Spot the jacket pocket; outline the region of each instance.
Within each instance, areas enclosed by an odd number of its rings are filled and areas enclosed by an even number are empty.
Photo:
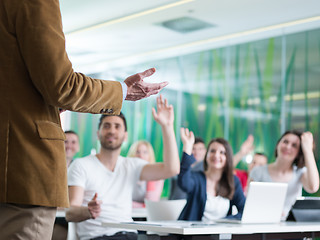
[[[60,125],[57,124],[52,122],[46,121],[36,121],[36,125],[39,136],[41,139],[58,140],[66,140],[65,135]]]

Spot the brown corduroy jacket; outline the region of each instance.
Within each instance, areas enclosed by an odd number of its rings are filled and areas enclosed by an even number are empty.
[[[79,112],[119,114],[122,106],[122,90],[120,82],[93,79],[79,73],[74,72],[65,50],[65,39],[63,35],[60,9],[58,0],[0,0],[0,7],[0,146],[0,202],[59,207],[68,207],[66,168],[66,162],[64,148],[64,134],[61,128],[60,119],[58,108]]]

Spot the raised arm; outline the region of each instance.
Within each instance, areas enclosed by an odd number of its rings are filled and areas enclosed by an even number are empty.
[[[192,148],[195,141],[195,138],[193,133],[191,130],[190,132],[188,128],[182,128],[181,127],[180,132],[181,139],[183,143],[183,152],[188,153],[186,154],[191,155],[192,153]]]
[[[66,214],[66,220],[69,222],[79,222],[84,221],[90,219],[94,219],[100,215],[102,201],[97,199],[98,197],[97,193],[93,196],[92,200],[89,202],[87,206],[82,206],[83,198],[84,194],[84,190],[82,187],[76,186],[69,186],[69,196],[70,208],[67,209]]]
[[[302,176],[301,181],[305,190],[310,193],[313,193],[319,190],[319,174],[315,160],[315,158],[313,152],[313,136],[311,132],[304,132],[301,136],[301,145],[304,156],[305,161],[305,165],[307,170]]]
[[[174,115],[173,106],[168,104],[167,99],[163,100],[161,95],[157,99],[157,111],[153,108],[152,110],[153,116],[156,122],[160,124],[162,130],[163,140],[163,163],[149,164],[145,165],[142,171],[140,176],[140,180],[144,180],[149,181],[169,178],[173,176],[178,174],[180,170],[180,165],[178,152],[176,140],[173,126],[174,120]]]
[[[192,154],[192,149],[195,139],[193,132],[191,130],[190,132],[188,128],[181,128],[180,131],[181,139],[183,143],[183,151],[181,163],[180,168],[180,172],[178,176],[178,186],[183,190],[186,192],[189,192],[193,190],[194,186],[194,180],[192,177],[191,169],[191,165],[196,161]]]
[[[243,142],[240,148],[239,152],[236,153],[233,157],[233,164],[235,168],[237,165],[241,160],[241,159],[252,151],[253,151],[254,147],[253,143],[254,141],[254,137],[251,135],[249,135],[247,139]]]

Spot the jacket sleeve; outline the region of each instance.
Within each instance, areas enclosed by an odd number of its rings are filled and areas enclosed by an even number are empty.
[[[234,195],[230,203],[230,207],[228,215],[229,219],[230,217],[234,218],[241,219],[243,212],[246,198],[245,200],[245,198],[242,187],[240,181],[238,177],[234,175],[234,179],[235,189]],[[231,215],[232,213],[232,206],[235,205],[238,211],[239,212],[235,215]]]
[[[178,176],[178,186],[183,190],[188,193],[189,192],[194,188],[195,182],[192,176],[191,165],[196,161],[193,156],[194,155],[189,155],[184,152],[183,153],[183,154],[180,167],[180,172]]]
[[[28,74],[35,87],[46,102],[50,105],[73,111],[96,113],[106,113],[105,109],[110,109],[110,113],[119,114],[122,104],[123,98],[121,83],[114,81],[107,81],[95,79],[88,77],[83,74],[74,72],[72,65],[68,58],[65,48],[65,37],[63,33],[60,9],[59,0],[21,0],[16,3],[14,15],[11,19],[14,26],[16,37],[23,61],[27,68]]]

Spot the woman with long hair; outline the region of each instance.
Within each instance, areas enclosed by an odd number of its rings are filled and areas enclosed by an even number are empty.
[[[204,162],[204,171],[191,171],[191,165],[196,161],[191,153],[194,140],[194,135],[192,131],[182,128],[181,131],[181,137],[183,144],[183,155],[181,163],[180,173],[178,177],[178,183],[181,188],[187,192],[187,202],[179,217],[179,220],[201,221],[210,221],[226,217],[241,218],[244,206],[245,199],[239,179],[233,175],[233,169],[232,150],[228,142],[222,138],[216,138],[211,140],[208,146]],[[232,209],[235,205],[238,211],[237,215],[232,215]]]
[[[291,130],[284,133],[277,142],[275,152],[275,160],[274,162],[264,166],[256,167],[250,172],[250,181],[271,182],[283,182],[288,183],[287,193],[282,217],[283,221],[287,216],[292,206],[295,202],[296,198],[302,195],[302,187],[309,193],[315,193],[319,188],[319,175],[313,152],[313,136],[311,132],[302,132],[295,130]]]

